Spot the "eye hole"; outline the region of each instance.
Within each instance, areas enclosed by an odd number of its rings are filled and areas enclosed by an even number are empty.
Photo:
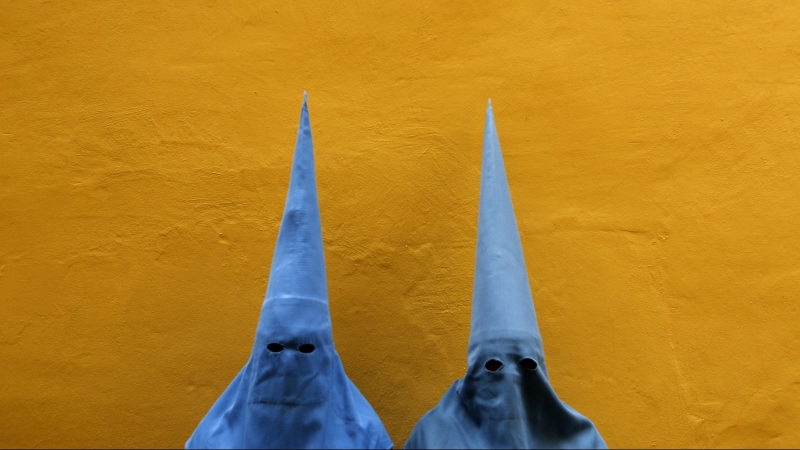
[[[267,345],[267,349],[272,352],[276,352],[275,353],[283,351],[284,347],[280,344],[276,343],[271,343]]]
[[[530,371],[534,371],[538,368],[538,363],[532,359],[530,358],[524,358],[526,359],[522,359],[519,363],[525,370]]]
[[[298,350],[303,353],[310,353],[314,351],[315,350],[315,346],[311,344],[303,344],[299,346]]]
[[[490,360],[486,362],[485,367],[487,371],[491,372],[495,372],[500,369],[503,365],[500,361],[494,359],[490,359]]]

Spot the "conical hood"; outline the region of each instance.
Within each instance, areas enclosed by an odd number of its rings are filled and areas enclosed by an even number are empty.
[[[604,441],[591,422],[559,399],[549,382],[519,234],[514,213],[492,110],[490,102],[487,109],[483,149],[476,264],[474,279],[471,333],[467,357],[467,370],[463,378],[455,381],[436,407],[426,413],[413,429],[403,448],[606,448]]]
[[[320,216],[316,185],[313,146],[306,93],[304,95],[289,187],[284,211],[277,242],[275,247],[265,300],[267,302],[277,299],[305,299],[326,302],[328,297]]]
[[[473,293],[470,348],[490,339],[512,337],[528,338],[533,337],[541,348],[541,339],[538,327],[518,229],[510,194],[499,141],[495,125],[491,102],[489,102],[486,113],[483,148],[478,227],[477,251]]]
[[[329,310],[320,216],[316,186],[313,148],[306,95],[304,96],[287,198],[273,257],[270,277],[258,324],[253,348],[247,363],[206,415],[186,444],[186,448],[392,448],[392,442],[376,413],[347,376],[334,346]]]

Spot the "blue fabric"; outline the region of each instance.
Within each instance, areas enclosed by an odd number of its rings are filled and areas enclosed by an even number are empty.
[[[468,366],[466,375],[451,386],[437,405],[419,420],[404,447],[409,448],[607,448],[593,423],[560,400],[550,385],[545,365],[542,341],[537,322],[520,240],[490,102],[487,110],[484,137],[478,227],[477,254],[473,290],[471,332],[468,348]],[[492,372],[486,363],[491,360],[499,361],[503,366]]]
[[[186,448],[391,448],[393,444],[380,420],[370,405],[346,375],[334,347],[329,309],[321,227],[316,188],[312,139],[306,98],[304,98],[287,200],[272,263],[271,272],[252,351],[248,361],[210,410],[186,443]]]

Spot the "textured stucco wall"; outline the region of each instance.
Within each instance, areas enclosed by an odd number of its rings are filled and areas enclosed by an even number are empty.
[[[378,411],[399,447],[415,422],[464,371],[476,231],[481,139],[486,98],[492,97],[553,383],[563,399],[595,421],[610,446],[800,446],[800,201],[800,3],[783,1],[498,2],[72,1],[5,1],[0,16],[0,446],[179,446],[248,357],[283,206],[303,89],[309,91],[335,339],[348,373]]]

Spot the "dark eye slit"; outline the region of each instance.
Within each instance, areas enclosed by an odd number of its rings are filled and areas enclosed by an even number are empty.
[[[299,346],[298,350],[303,353],[310,353],[314,351],[315,350],[315,346],[311,344],[303,344]]]
[[[538,363],[534,360],[530,358],[523,358],[519,363],[521,367],[528,371],[534,371],[538,368]]]
[[[490,372],[495,372],[504,366],[502,362],[495,359],[491,359],[487,361],[485,365],[485,369]]]

